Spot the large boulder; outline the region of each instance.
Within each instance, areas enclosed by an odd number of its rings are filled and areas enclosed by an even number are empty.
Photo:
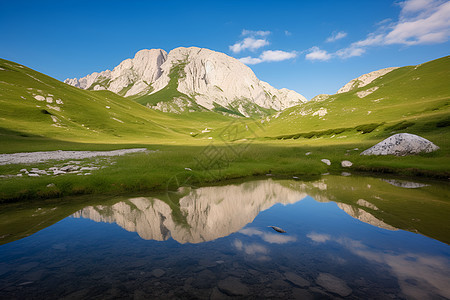
[[[403,156],[407,155],[416,154],[423,152],[427,153],[435,151],[440,148],[428,140],[419,136],[413,134],[403,133],[398,133],[400,134],[395,134],[370,148],[362,152],[361,155],[390,155]]]

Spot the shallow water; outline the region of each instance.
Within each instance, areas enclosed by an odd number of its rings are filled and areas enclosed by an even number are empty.
[[[71,202],[34,204],[27,208],[12,207],[0,214],[0,269],[0,299],[105,298],[145,299],[150,298],[209,299],[245,298],[314,299],[441,299],[450,298],[449,185],[423,184],[374,178],[326,176],[322,180],[308,182],[270,179],[196,189],[184,188],[162,195]],[[279,233],[268,226],[277,226],[287,232]]]

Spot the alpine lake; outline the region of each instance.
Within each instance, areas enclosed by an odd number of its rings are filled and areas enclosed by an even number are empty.
[[[270,177],[206,187],[194,187],[185,182],[177,190],[159,194],[109,198],[79,197],[1,205],[0,212],[0,299],[290,299],[450,299],[450,186],[444,182],[427,182],[356,176],[349,176],[326,175],[314,180],[288,179]]]

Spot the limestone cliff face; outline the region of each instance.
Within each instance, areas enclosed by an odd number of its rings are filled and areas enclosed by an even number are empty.
[[[392,67],[383,69],[371,72],[360,76],[360,77],[354,79],[349,82],[337,91],[337,94],[342,93],[348,92],[355,89],[363,87],[369,84],[376,79],[398,68],[399,67]]]
[[[162,49],[142,50],[137,53],[134,58],[125,60],[111,71],[107,70],[100,73],[94,73],[79,79],[66,79],[65,82],[79,88],[97,90],[106,89],[125,96],[129,96],[153,94],[167,87],[171,79],[171,71],[175,68],[179,68],[179,74],[174,78],[178,91],[195,100],[196,103],[207,109],[213,109],[217,104],[226,108],[234,107],[242,114],[246,116],[250,114],[249,109],[246,104],[250,103],[268,109],[281,110],[307,101],[305,97],[291,90],[283,89],[278,90],[267,83],[259,80],[250,68],[236,59],[225,54],[207,49],[194,47],[187,48],[182,47],[171,50],[168,54]]]

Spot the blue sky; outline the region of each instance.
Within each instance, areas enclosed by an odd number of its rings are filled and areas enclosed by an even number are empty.
[[[440,0],[375,0],[247,1],[240,0],[214,1],[49,1],[14,1],[0,0],[0,57],[20,63],[60,80],[70,77],[81,77],[93,72],[113,68],[123,60],[132,57],[141,49],[161,48],[167,51],[180,46],[196,46],[223,52],[248,64],[259,78],[278,88],[284,87],[295,90],[309,99],[320,93],[334,93],[348,81],[365,73],[390,66],[414,65],[444,56],[449,55],[450,15],[450,1]]]

